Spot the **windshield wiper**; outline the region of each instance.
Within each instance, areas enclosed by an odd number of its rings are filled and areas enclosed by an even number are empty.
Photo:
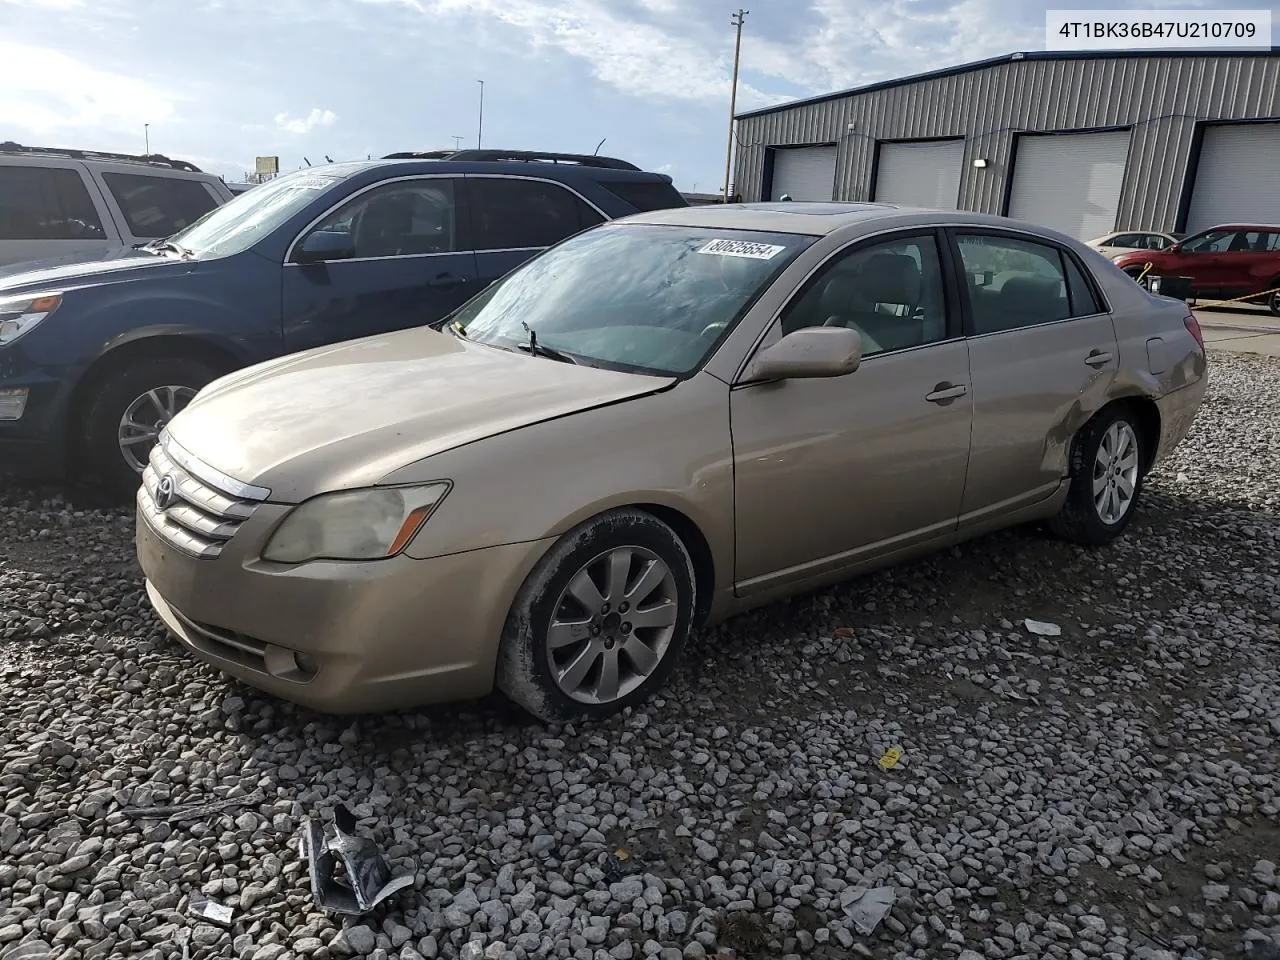
[[[175,253],[183,259],[191,259],[194,255],[191,250],[181,246],[168,239],[161,239],[153,241],[144,248],[160,252],[167,251]]]
[[[529,335],[529,340],[525,343],[518,343],[517,347],[533,356],[541,355],[553,360],[577,365],[578,361],[570,355],[554,348],[547,347],[538,343],[536,332],[527,323],[522,321],[522,325]]]

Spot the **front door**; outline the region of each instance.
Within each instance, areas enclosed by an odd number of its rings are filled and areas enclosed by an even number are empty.
[[[285,345],[290,352],[341,341],[426,324],[442,318],[478,291],[475,256],[466,241],[458,178],[416,177],[381,184],[358,194],[297,238],[283,270],[283,309]],[[320,232],[351,237],[340,257],[313,263],[297,263],[299,251],[309,235]]]
[[[1220,296],[1231,287],[1233,251],[1247,245],[1247,239],[1238,231],[1225,229],[1208,231],[1186,239],[1180,243],[1176,252],[1165,254],[1165,259],[1171,261],[1158,272],[1168,275],[1191,277],[1194,294],[1202,299]]]
[[[863,360],[858,370],[844,377],[741,385],[731,391],[731,423],[735,471],[736,583],[741,596],[811,578],[950,533],[955,528],[963,493],[971,429],[968,352],[943,278],[937,234],[925,231],[857,244],[830,259],[787,306],[765,343],[805,326],[842,325],[857,329],[863,338]]]
[[[960,230],[954,235],[969,308],[973,417],[973,439],[961,518],[962,527],[1044,500],[1058,490],[1065,475],[1070,445],[1075,434],[1105,403],[1118,366],[1118,348],[1111,318],[1072,255],[1053,245],[1031,241],[1020,235]]]

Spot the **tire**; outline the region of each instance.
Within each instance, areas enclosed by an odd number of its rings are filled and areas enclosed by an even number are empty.
[[[1145,279],[1139,279],[1143,274],[1145,268],[1136,266],[1124,267],[1123,272],[1140,285],[1146,288],[1148,285]]]
[[[1049,521],[1049,528],[1055,535],[1070,542],[1093,546],[1106,545],[1121,536],[1130,523],[1137,508],[1145,479],[1144,468],[1147,452],[1143,447],[1143,434],[1133,413],[1124,406],[1114,406],[1103,411],[1081,429],[1073,446],[1070,465],[1070,485],[1067,498],[1060,512]],[[1117,501],[1098,503],[1094,491],[1100,472],[1106,483],[1100,496],[1104,496],[1108,488],[1122,499],[1125,487],[1131,487],[1131,492],[1119,516],[1104,508]],[[1121,455],[1119,463],[1112,461],[1112,467],[1123,467],[1121,475],[1101,470],[1109,460],[1108,450],[1116,447],[1118,441]]]
[[[1266,303],[1269,309],[1275,316],[1280,317],[1280,288],[1280,277],[1278,277],[1269,284],[1268,288],[1274,291],[1267,296]]]
[[[634,509],[612,510],[586,521],[561,537],[535,566],[518,593],[505,623],[497,662],[496,687],[535,718],[551,723],[608,716],[646,700],[665,683],[681,654],[690,632],[695,606],[696,577],[689,553],[675,533],[653,515]],[[614,559],[629,551],[623,590],[611,589],[608,581]],[[642,609],[654,623],[642,628],[625,617]],[[616,691],[610,690],[608,664],[618,682]],[[553,625],[563,642],[552,648]],[[574,598],[575,592],[593,602],[588,605]],[[641,647],[657,657],[637,656]],[[584,576],[594,591],[581,581]]]
[[[82,467],[99,481],[113,499],[128,501],[136,495],[140,482],[141,469],[127,458],[120,438],[126,413],[140,423],[155,419],[161,427],[171,416],[161,417],[159,409],[149,403],[148,391],[156,391],[163,405],[172,407],[176,414],[197,391],[219,375],[219,371],[207,363],[184,357],[157,357],[139,360],[110,374],[96,389],[83,419],[80,449]],[[135,460],[144,467],[154,441],[141,438],[141,431],[135,431],[140,440],[128,446]]]

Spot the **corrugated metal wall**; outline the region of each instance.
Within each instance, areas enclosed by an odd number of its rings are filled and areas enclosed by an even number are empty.
[[[961,208],[1003,214],[1016,133],[1124,126],[1132,127],[1130,154],[1120,204],[1119,227],[1174,229],[1193,147],[1196,120],[1280,118],[1280,56],[1182,56],[1093,59],[1026,59],[1000,63],[965,72],[808,104],[743,119],[739,122],[735,190],[746,200],[762,200],[766,151],[769,146],[826,143],[838,144],[835,197],[844,200],[869,200],[877,140],[964,136],[967,140],[960,190]],[[972,159],[987,157],[988,167],[973,168]]]

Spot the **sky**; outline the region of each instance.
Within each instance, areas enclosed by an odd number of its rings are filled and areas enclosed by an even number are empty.
[[[240,181],[259,155],[279,156],[282,172],[304,165],[417,149],[475,146],[480,133],[480,80],[484,80],[483,146],[588,153],[598,150],[671,175],[682,191],[716,192],[724,181],[736,0],[0,0],[0,139],[28,144],[143,153],[148,124],[151,149]],[[1023,0],[741,0],[747,10],[738,93],[739,111],[1011,52],[1043,49],[1046,9],[1118,7],[1118,3]],[[1121,7],[1166,9],[1267,7],[1266,1],[1122,0]]]

